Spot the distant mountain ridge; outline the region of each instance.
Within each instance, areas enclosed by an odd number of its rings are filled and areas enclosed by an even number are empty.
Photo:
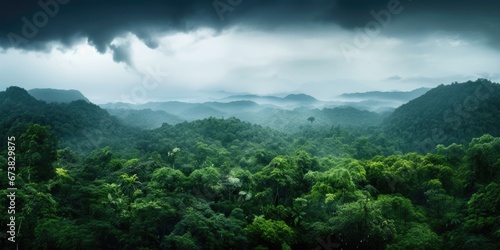
[[[270,95],[264,96],[249,94],[245,94],[243,95],[232,95],[222,99],[222,101],[251,101],[260,104],[266,104],[277,105],[279,106],[284,105],[289,106],[294,108],[305,105],[313,104],[320,101],[312,96],[305,94],[290,94],[284,97],[279,97]]]
[[[152,129],[161,127],[165,123],[172,125],[174,125],[185,121],[178,116],[159,110],[154,111],[150,109],[133,110],[129,109],[106,109],[110,114],[117,117],[129,126],[147,129]]]
[[[194,103],[172,102],[153,102],[135,105],[129,104],[105,104],[100,107],[107,109],[111,114],[116,115],[129,125],[134,126],[142,124],[141,128],[150,128],[155,127],[143,123],[132,120],[130,115],[134,113],[134,117],[141,117],[142,120],[147,120],[158,126],[164,123],[173,124],[178,123],[179,120],[192,121],[211,117],[222,118],[235,117],[244,121],[269,127],[284,132],[293,132],[298,130],[302,126],[312,126],[307,119],[312,116],[315,117],[314,125],[323,127],[338,126],[351,126],[355,127],[368,126],[378,126],[389,113],[377,113],[346,106],[342,106],[326,108],[317,108],[306,105],[292,109],[288,109],[273,105],[261,105],[253,101],[233,101],[231,102],[216,102]],[[290,95],[287,99],[296,100],[300,100],[305,102],[313,100],[305,95]],[[142,111],[144,111],[142,115],[137,115]],[[160,111],[162,113],[152,113]]]
[[[430,152],[438,144],[465,143],[486,133],[500,137],[500,84],[483,79],[478,80],[439,86],[399,107],[392,112],[378,113],[360,109],[351,106],[317,107],[307,105],[307,100],[313,100],[306,95],[290,95],[287,99],[305,101],[306,105],[291,110],[271,105],[262,105],[253,101],[243,100],[224,102],[187,103],[179,102],[152,102],[138,105],[121,103],[112,103],[99,106],[80,100],[67,103],[48,103],[37,100],[24,89],[17,87],[10,87],[0,93],[0,132],[3,136],[22,133],[27,124],[36,123],[50,126],[55,133],[65,137],[63,141],[69,145],[85,145],[77,151],[88,151],[110,140],[117,141],[121,140],[120,136],[131,131],[127,125],[149,129],[160,127],[165,123],[174,124],[203,119],[211,117],[220,118],[234,117],[247,122],[289,133],[300,131],[305,127],[328,128],[335,126],[356,127],[360,128],[379,127],[396,140],[400,140],[405,150],[412,151]]]
[[[284,132],[295,132],[302,126],[317,126],[324,127],[337,126],[358,127],[377,126],[381,124],[384,118],[388,116],[392,110],[390,101],[379,101],[369,100],[358,102],[347,102],[321,101],[307,94],[290,94],[283,97],[269,96],[261,96],[246,94],[239,96],[235,95],[228,97],[236,100],[215,101],[199,103],[189,103],[176,101],[158,102],[151,102],[143,104],[111,103],[100,105],[104,109],[114,116],[118,117],[123,123],[129,126],[150,129],[159,127],[166,123],[171,125],[183,122],[203,119],[211,117],[222,118],[235,117],[244,121],[269,127]],[[77,99],[89,100],[78,91],[74,91],[47,89],[35,89],[31,91],[33,95],[49,103],[67,104]],[[368,111],[366,107],[376,107],[381,105],[379,113]],[[310,116],[316,117],[313,123],[308,121]]]
[[[28,90],[28,93],[36,99],[42,101],[49,103],[69,103],[73,101],[82,100],[91,103],[80,91],[76,90],[66,90],[46,88],[36,88],[34,89]]]
[[[352,126],[356,127],[365,126],[377,126],[381,124],[383,119],[397,107],[404,102],[398,99],[411,98],[429,90],[423,88],[408,92],[394,92],[402,97],[387,100],[377,99],[368,99],[360,101],[321,101],[307,94],[291,94],[281,97],[269,95],[263,96],[251,94],[231,95],[217,101],[193,103],[175,101],[157,102],[150,102],[142,104],[108,103],[100,106],[124,120],[128,125],[137,126],[138,123],[131,120],[130,112],[123,112],[113,111],[113,109],[140,110],[151,110],[146,112],[150,116],[140,115],[143,119],[148,120],[157,126],[164,123],[175,124],[180,120],[191,121],[212,117],[222,118],[227,117],[235,117],[241,120],[283,131],[295,131],[301,126],[308,124],[307,119],[311,116],[315,116],[317,126]],[[373,96],[373,93],[355,93],[354,96]],[[385,96],[387,92],[377,92],[377,96]],[[166,113],[152,113],[151,111],[161,111]],[[142,128],[151,128],[151,126],[144,126],[144,122]]]
[[[405,101],[409,101],[418,97],[424,94],[431,89],[428,88],[419,88],[414,90],[406,92],[402,91],[390,91],[386,92],[378,91],[374,91],[358,93],[343,93],[340,97],[352,99],[360,99],[367,100],[365,99],[380,100],[390,100]]]
[[[309,95],[303,94],[290,94],[283,98],[285,100],[291,101],[306,102],[314,102],[318,101],[317,99]]]

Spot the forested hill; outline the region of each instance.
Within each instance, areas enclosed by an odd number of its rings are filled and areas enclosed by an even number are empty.
[[[37,100],[44,101],[48,103],[69,103],[73,101],[82,100],[87,101],[85,102],[90,102],[80,91],[76,90],[71,90],[49,89],[43,89],[35,88],[37,89],[32,89],[27,92]]]
[[[420,152],[427,152],[433,150],[436,145],[441,144],[448,145],[452,143],[466,143],[474,137],[478,137],[486,133],[496,136],[500,136],[500,85],[484,79],[479,79],[475,81],[470,81],[463,83],[454,83],[450,85],[441,85],[429,91],[425,94],[397,108],[384,122],[384,129],[395,137],[403,139],[408,150],[416,150]]]
[[[10,135],[20,134],[24,132],[29,124],[35,123],[51,127],[51,129],[61,141],[60,147],[69,146],[75,150],[81,152],[89,152],[94,149],[113,142],[113,144],[119,145],[118,141],[126,139],[123,137],[135,132],[123,125],[114,117],[110,115],[104,110],[95,105],[82,100],[59,104],[55,103],[47,103],[43,101],[38,101],[25,90],[18,87],[10,87],[0,93],[0,112],[2,115],[0,119],[0,133],[3,139]]]

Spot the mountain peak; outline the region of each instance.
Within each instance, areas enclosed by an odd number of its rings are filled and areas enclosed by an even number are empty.
[[[282,99],[291,101],[308,102],[313,102],[318,101],[317,99],[309,95],[303,94],[290,94],[285,97]]]
[[[36,88],[28,91],[29,94],[38,100],[47,102],[48,103],[69,103],[73,101],[82,100],[87,101],[85,102],[90,102],[80,91],[76,90],[65,90],[45,88],[46,89]]]
[[[20,87],[14,86],[9,86],[4,92],[0,92],[0,98],[1,100],[6,99],[10,99],[14,100],[18,102],[25,102],[27,103],[36,102],[36,99],[31,96],[26,90]]]
[[[23,88],[15,86],[10,86],[5,90],[5,94],[10,95],[29,95],[27,91]]]

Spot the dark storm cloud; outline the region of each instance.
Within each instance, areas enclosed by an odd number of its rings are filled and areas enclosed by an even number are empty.
[[[116,62],[123,62],[127,64],[132,66],[133,64],[130,53],[130,43],[125,43],[127,44],[123,44],[117,45],[111,44],[109,47],[112,52],[113,56],[113,60]]]
[[[233,25],[241,23],[268,25],[283,23],[296,19],[294,22],[307,20],[312,15],[321,12],[322,6],[329,6],[328,1],[318,1],[314,3],[307,1],[276,1],[225,0],[219,1],[195,0],[172,0],[168,1],[150,0],[142,1],[120,0],[52,0],[31,1],[10,0],[2,2],[0,10],[0,46],[4,48],[15,47],[39,50],[44,48],[49,41],[56,41],[68,46],[74,43],[83,36],[102,53],[108,49],[110,43],[115,37],[124,35],[128,32],[135,34],[148,46],[154,49],[157,45],[154,35],[159,32],[178,31],[187,31],[202,27],[210,27],[218,30]],[[219,13],[223,16],[225,20],[220,20]],[[214,6],[215,1],[218,10]]]
[[[117,60],[126,60],[127,53],[110,45],[114,38],[124,36],[129,32],[134,34],[150,48],[158,47],[155,35],[161,32],[194,30],[199,27],[209,27],[219,30],[236,25],[242,25],[257,29],[271,29],[284,25],[293,25],[311,22],[327,24],[336,23],[347,29],[362,27],[373,18],[371,11],[379,12],[387,8],[388,3],[396,0],[319,0],[315,1],[299,0],[169,0],[165,1],[155,0],[42,0],[38,1],[16,0],[2,1],[0,12],[0,45],[3,49],[14,47],[29,50],[44,50],[50,42],[58,42],[68,47],[85,37],[101,54],[112,49]],[[500,4],[496,1],[481,0],[475,1],[459,1],[401,0],[400,5],[404,7],[402,13],[392,18],[394,28],[386,31],[390,34],[411,36],[422,32],[443,31],[457,32],[469,36],[483,36],[488,39],[492,45],[500,44],[499,10]]]
[[[65,45],[71,45],[80,38],[85,37],[101,53],[106,51],[110,43],[115,37],[124,36],[128,32],[134,33],[149,46],[154,48],[156,44],[152,35],[158,31],[179,30],[191,29],[190,25],[197,25],[203,23],[214,23],[215,17],[208,18],[211,5],[207,3],[205,8],[200,1],[129,1],[107,0],[102,1],[92,0],[53,0],[31,1],[9,1],[1,9],[0,43],[2,47],[19,47],[25,49],[39,49],[44,47],[47,42],[54,41],[60,42]],[[41,3],[50,3],[45,9]]]
[[[500,49],[500,1],[486,0],[436,0],[339,0],[333,13],[330,20],[336,22],[345,28],[350,29],[357,27],[363,28],[369,22],[375,20],[374,16],[372,12],[379,14],[388,9],[388,5],[392,2],[399,5],[402,9],[400,13],[396,15],[391,15],[390,28],[384,30],[385,34],[400,37],[418,37],[423,34],[435,32],[455,34],[463,38],[476,39],[486,39],[491,46]]]
[[[482,17],[493,17],[498,16],[500,4],[498,1],[488,0],[337,0],[336,8],[331,18],[338,22],[343,26],[348,28],[352,28],[356,26],[361,26],[374,19],[370,13],[372,10],[376,12],[386,9],[392,4],[403,6],[403,11],[409,15],[417,14],[423,17],[429,14],[437,14],[442,17],[442,22],[433,24],[437,26],[454,24],[468,17],[473,17],[476,19]],[[424,23],[428,20],[416,19],[413,21],[417,23],[422,22]],[[464,20],[470,22],[474,22],[478,20]]]

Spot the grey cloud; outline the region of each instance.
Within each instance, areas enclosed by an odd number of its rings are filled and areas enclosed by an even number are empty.
[[[108,50],[112,40],[129,32],[133,33],[151,49],[159,46],[154,35],[160,32],[187,31],[203,27],[210,27],[219,31],[229,27],[240,25],[258,29],[272,29],[286,25],[290,26],[311,22],[322,24],[337,24],[346,29],[363,26],[374,19],[370,11],[378,12],[387,9],[388,2],[397,0],[318,0],[314,1],[300,0],[216,0],[143,0],[43,0],[37,1],[5,0],[0,9],[0,48],[5,49],[15,47],[27,50],[46,50],[49,42],[59,42],[66,46],[71,46],[85,37],[101,54]],[[402,13],[392,17],[391,27],[384,32],[396,36],[409,36],[427,32],[446,30],[463,34],[468,37],[483,36],[487,38],[491,46],[496,47],[500,44],[500,18],[498,14],[500,2],[488,0],[469,1],[465,0],[454,1],[448,0],[437,1],[425,0],[401,0],[400,4],[405,8]],[[223,13],[225,19],[221,21],[213,3],[239,3]]]
[[[403,78],[397,75],[393,75],[395,76],[388,77],[386,80],[396,81],[399,80],[403,79]]]
[[[427,0],[339,0],[336,9],[331,17],[336,22],[346,29],[364,28],[368,22],[376,20],[373,13],[380,14],[383,20],[387,19],[382,13],[388,9],[388,4],[392,2],[399,3],[402,9],[400,13],[390,15],[388,24],[383,30],[385,35],[397,37],[404,37],[412,39],[418,39],[424,34],[429,34],[437,32],[445,32],[472,40],[486,39],[488,44],[495,49],[500,49],[500,17],[499,13],[500,5],[500,1],[482,0],[460,0],[456,1],[446,0],[437,1]]]
[[[133,66],[133,63],[131,59],[130,48],[130,43],[125,44],[116,45],[112,44],[109,47],[112,52],[113,56],[113,60],[116,62],[123,62],[130,66]]]
[[[201,1],[186,0],[182,1],[128,1],[106,0],[102,1],[90,0],[73,0],[63,5],[61,0],[42,0],[43,3],[51,3],[50,8],[53,12],[53,17],[35,1],[23,2],[8,0],[5,4],[9,8],[1,7],[0,14],[3,18],[0,23],[0,46],[6,48],[14,46],[29,50],[38,50],[51,41],[57,41],[69,46],[74,44],[75,40],[70,38],[81,37],[87,37],[89,42],[101,53],[105,52],[113,39],[129,32],[136,34],[145,44],[152,47],[156,46],[149,33],[153,31],[186,30],[202,24],[210,25],[210,17],[194,16],[198,9],[202,9]],[[48,17],[48,21],[40,22],[41,18],[37,21],[35,17],[44,15],[39,13],[45,13],[45,17]],[[211,6],[210,2],[205,2],[207,13]],[[194,21],[194,25],[190,27],[190,20]],[[215,10],[211,19],[215,20]],[[14,39],[14,44],[10,41]]]

